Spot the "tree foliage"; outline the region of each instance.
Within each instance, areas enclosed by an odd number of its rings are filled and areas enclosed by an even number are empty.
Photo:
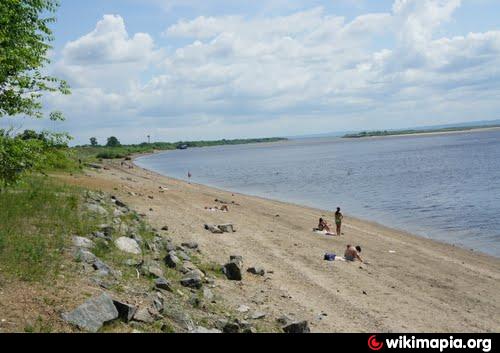
[[[69,88],[66,82],[42,73],[44,66],[48,64],[47,52],[51,47],[49,43],[54,39],[49,25],[56,21],[54,16],[59,4],[57,0],[0,0],[0,117],[7,116],[23,115],[38,118],[43,117],[41,99],[43,92],[59,92],[63,94],[69,94]],[[58,111],[50,114],[51,119],[56,120],[62,117]]]
[[[112,136],[107,139],[107,143],[106,146],[109,147],[117,147],[121,146],[120,142],[119,141],[115,136]]]
[[[92,137],[91,136],[90,141],[91,146],[98,146],[98,142],[96,137]]]

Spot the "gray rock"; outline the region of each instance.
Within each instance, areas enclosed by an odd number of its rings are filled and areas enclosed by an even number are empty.
[[[110,266],[109,266],[100,260],[97,257],[92,265],[95,270],[100,272],[105,275],[108,275],[113,274],[113,271]]]
[[[247,269],[247,273],[248,272],[255,275],[261,276],[265,276],[266,272],[264,268],[260,267],[251,267]]]
[[[286,333],[310,333],[310,329],[307,321],[296,321],[285,325],[282,330]]]
[[[121,237],[116,240],[115,239],[115,244],[119,250],[136,255],[141,255],[142,251],[138,243],[133,239],[125,237]]]
[[[119,315],[118,311],[115,306],[112,299],[106,294],[102,294],[101,296],[93,298],[89,300],[71,312],[62,314],[63,320],[84,330],[95,333],[102,327],[104,323],[117,319]]]
[[[171,283],[164,278],[160,278],[162,277],[155,279],[154,283],[156,288],[165,290],[170,291],[172,291],[171,284]]]
[[[205,229],[210,231],[212,233],[217,234],[221,234],[224,232],[221,229],[214,225],[205,224]]]
[[[74,252],[74,257],[75,261],[81,262],[92,265],[97,258],[94,254],[87,250],[85,249],[79,248]]]
[[[240,331],[240,326],[237,322],[233,321],[230,321],[225,324],[223,328],[223,333],[239,333]]]
[[[115,300],[113,302],[119,314],[119,318],[125,322],[127,323],[131,321],[133,318],[138,308],[134,306],[126,303]]]
[[[117,207],[127,208],[127,205],[123,202],[116,198],[117,197],[112,196],[112,198],[114,201],[115,205],[119,206]]]
[[[193,250],[197,250],[199,247],[198,243],[194,242],[185,242],[187,243],[182,243],[181,245],[186,248],[189,249]]]
[[[216,226],[224,233],[231,233],[235,232],[234,227],[232,224],[224,224]]]
[[[181,260],[177,257],[175,252],[173,251],[171,251],[165,258],[164,260],[166,265],[170,268],[175,268],[180,265],[181,265]]]
[[[227,278],[227,279],[235,281],[241,281],[242,279],[242,271],[240,262],[237,260],[231,260],[231,261],[225,264],[223,268],[223,271]]]
[[[132,320],[145,323],[153,323],[155,320],[148,309],[149,308],[142,307],[144,308],[139,308],[135,313]]]
[[[181,250],[176,252],[177,257],[184,261],[189,261],[191,260],[190,256],[186,253],[183,251]]]
[[[176,246],[175,245],[172,241],[168,240],[169,241],[164,242],[164,247],[167,252],[175,251],[176,250]]]
[[[212,329],[208,329],[204,327],[200,326],[198,326],[195,330],[191,331],[192,333],[203,334],[219,334],[223,332],[219,330],[214,328]]]
[[[73,245],[78,248],[90,249],[94,247],[95,245],[95,243],[91,240],[90,239],[78,236],[74,236],[72,240],[73,241]]]
[[[266,316],[266,314],[261,312],[256,312],[252,314],[250,318],[253,320],[257,320],[264,319]]]
[[[104,240],[107,241],[111,241],[112,239],[112,237],[111,236],[107,236],[104,232],[97,231],[92,233],[92,236],[98,239]]]
[[[243,257],[239,255],[231,255],[230,257],[230,261],[234,261],[238,262],[242,267],[243,263]]]
[[[173,307],[169,305],[165,305],[164,308],[164,315],[171,319],[173,321],[178,325],[184,329],[188,331],[193,331],[196,327],[192,319],[191,318],[188,313],[187,313],[183,310]]]
[[[141,271],[145,276],[150,276],[154,277],[159,278],[163,277],[164,275],[163,271],[159,265],[155,263],[151,263],[146,265],[142,266]]]
[[[206,288],[204,289],[203,290],[203,298],[208,301],[212,301],[214,299],[214,295],[212,291],[210,289]]]
[[[195,271],[191,271],[182,278],[180,282],[185,287],[187,287],[199,289],[202,287],[202,277],[199,272]]]
[[[288,316],[286,315],[284,315],[276,319],[276,320],[280,325],[285,326],[293,322],[294,320]]]
[[[86,206],[85,206],[87,210],[93,213],[96,213],[102,216],[106,216],[108,215],[108,211],[103,207],[97,204],[89,203],[91,204],[86,204]]]
[[[142,263],[142,261],[141,260],[133,259],[128,259],[124,261],[124,264],[131,267],[137,267],[141,265]]]

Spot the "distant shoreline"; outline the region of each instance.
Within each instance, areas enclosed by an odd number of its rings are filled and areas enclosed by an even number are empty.
[[[472,132],[493,131],[500,130],[500,125],[491,126],[454,128],[435,129],[423,130],[408,130],[386,131],[379,131],[361,132],[357,134],[348,134],[341,137],[347,139],[355,139],[376,138],[404,136],[427,135],[441,135]]]

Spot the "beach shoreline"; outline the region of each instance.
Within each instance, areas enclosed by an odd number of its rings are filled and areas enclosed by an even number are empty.
[[[262,280],[246,276],[242,285],[221,280],[218,285],[233,306],[258,304],[262,311],[274,316],[290,314],[309,320],[314,332],[495,332],[500,329],[500,322],[492,313],[500,311],[500,259],[346,215],[344,237],[329,237],[312,233],[318,218],[324,216],[332,223],[333,212],[263,198],[235,193],[167,177],[134,165],[133,169],[123,168],[117,161],[107,161],[105,165],[107,170],[89,172],[84,176],[66,177],[67,181],[87,187],[113,192],[137,210],[145,215],[150,223],[159,229],[167,224],[174,238],[184,241],[197,241],[210,260],[216,263],[223,263],[232,255],[242,255],[246,266],[261,266],[274,272]],[[323,256],[326,251],[342,255],[346,244],[363,246],[362,255],[369,263],[324,262]],[[233,223],[237,230],[236,234],[212,235],[203,228],[204,223],[214,224]],[[227,200],[230,212],[208,212],[205,207],[221,206],[214,199]]]

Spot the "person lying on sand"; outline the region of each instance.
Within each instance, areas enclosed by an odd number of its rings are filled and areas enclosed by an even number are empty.
[[[347,245],[347,248],[345,252],[344,257],[347,261],[354,261],[357,259],[361,262],[363,263],[363,261],[359,254],[362,250],[360,246],[353,247],[352,245]]]

